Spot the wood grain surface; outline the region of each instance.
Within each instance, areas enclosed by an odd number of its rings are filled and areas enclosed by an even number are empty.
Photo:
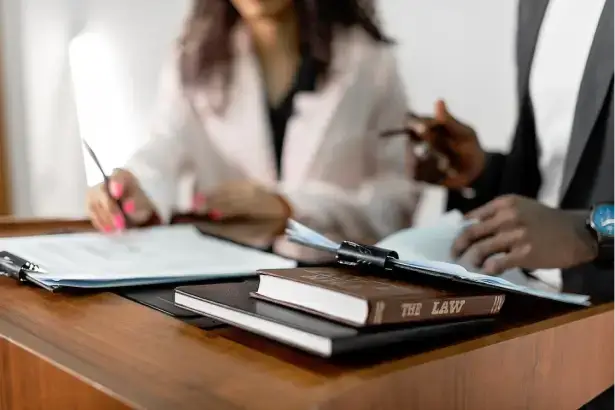
[[[576,409],[613,383],[613,303],[565,313],[503,316],[498,328],[488,335],[464,341],[441,341],[431,345],[409,346],[336,361],[326,361],[234,328],[204,331],[110,293],[83,295],[54,294],[0,278],[0,409],[107,409],[122,408],[161,409],[356,409]],[[0,220],[0,232],[35,232],[35,226],[45,230],[78,225],[40,221],[20,222]]]

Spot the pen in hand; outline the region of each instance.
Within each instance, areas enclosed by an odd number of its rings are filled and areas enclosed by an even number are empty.
[[[124,210],[123,204],[121,198],[117,198],[113,195],[112,195],[110,187],[111,181],[108,175],[104,171],[101,164],[96,155],[90,146],[85,139],[81,139],[88,153],[93,160],[103,177],[105,189],[108,196],[113,200],[114,200],[121,215],[123,217],[126,228],[132,227],[131,222]]]
[[[451,136],[445,124],[434,122],[411,113],[408,113],[405,127],[386,130],[380,133],[380,137],[392,137],[400,135],[407,136],[412,143],[411,149],[414,156],[420,164],[421,172],[415,176],[418,180],[425,181],[430,183],[439,184],[444,180],[448,178],[457,178],[458,172],[451,162],[451,158],[446,154],[451,154],[443,142]],[[466,187],[454,188],[450,187],[448,188],[458,192],[463,196],[467,198],[471,198],[475,196],[474,188]],[[446,153],[442,153],[438,148],[440,145]]]

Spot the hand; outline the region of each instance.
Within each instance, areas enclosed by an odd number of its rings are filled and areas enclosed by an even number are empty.
[[[528,269],[553,268],[566,268],[592,261],[597,256],[597,243],[585,226],[585,213],[550,208],[532,199],[513,195],[500,197],[469,213],[466,218],[478,221],[464,230],[454,243],[453,253],[456,258],[467,252],[474,266],[483,267],[486,274],[499,274],[508,269],[517,267]]]
[[[237,181],[223,184],[212,191],[205,194],[196,194],[194,202],[195,212],[199,214],[208,214],[213,220],[223,220],[235,218],[276,219],[286,219],[290,217],[291,211],[289,205],[281,196],[271,192],[256,183],[249,181]]]
[[[154,212],[154,209],[150,201],[141,189],[137,180],[130,172],[124,170],[118,169],[110,176],[109,187],[111,198],[108,194],[104,183],[99,184],[89,189],[87,196],[87,207],[90,219],[97,230],[107,233],[125,229],[128,222],[138,225],[147,222]],[[123,210],[130,219],[130,221],[125,221],[116,203],[116,199],[121,199],[123,206]]]
[[[480,145],[473,129],[455,119],[447,110],[445,103],[440,100],[435,103],[435,118],[411,116],[408,125],[413,142],[426,142],[430,148],[425,155],[416,154],[416,144],[410,144],[408,148],[414,151],[409,154],[415,157],[413,173],[415,179],[453,189],[468,187],[483,171],[485,162],[485,154]],[[432,155],[428,155],[431,150],[435,151]]]

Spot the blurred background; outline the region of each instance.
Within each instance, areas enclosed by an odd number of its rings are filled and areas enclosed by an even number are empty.
[[[2,76],[0,83],[5,134],[3,163],[12,213],[20,217],[37,216],[81,217],[85,215],[85,193],[87,186],[99,182],[99,175],[89,158],[84,158],[79,136],[86,138],[97,153],[107,171],[123,163],[148,132],[160,67],[180,31],[191,0],[0,0],[0,61]],[[385,30],[397,40],[397,53],[411,108],[419,113],[431,113],[434,100],[442,97],[448,102],[451,112],[475,126],[485,148],[502,150],[508,148],[515,116],[513,53],[516,0],[431,0],[381,0],[378,5]],[[437,188],[429,188],[420,208],[418,223],[422,224],[438,216],[443,208],[444,192]]]

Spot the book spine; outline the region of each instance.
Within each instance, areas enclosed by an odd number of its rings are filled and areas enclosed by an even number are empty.
[[[495,315],[499,313],[505,301],[505,295],[489,295],[485,296],[435,298],[421,301],[404,299],[384,299],[369,301],[369,314],[367,324],[371,325],[426,321],[426,320]]]

